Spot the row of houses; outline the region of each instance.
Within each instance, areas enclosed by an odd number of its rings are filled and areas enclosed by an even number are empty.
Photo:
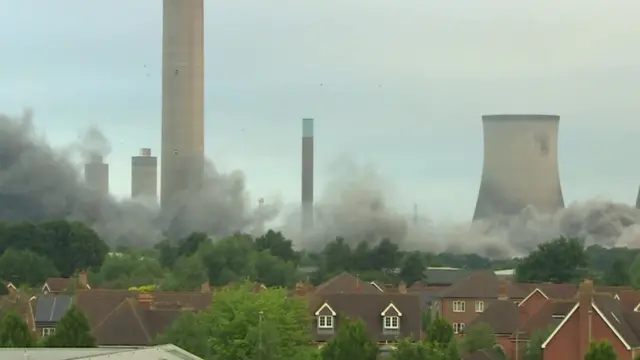
[[[607,339],[613,344],[620,359],[631,359],[640,354],[640,292],[629,288],[596,286],[588,279],[579,284],[524,284],[514,283],[490,271],[474,271],[454,269],[430,269],[427,274],[428,281],[415,283],[408,288],[402,284],[396,287],[362,281],[355,275],[343,273],[316,287],[301,282],[288,295],[306,298],[313,321],[312,336],[320,346],[336,333],[345,317],[358,318],[364,322],[370,336],[381,344],[391,344],[401,337],[418,340],[424,336],[421,321],[423,312],[428,311],[443,317],[452,323],[456,333],[462,338],[465,329],[478,323],[485,323],[491,326],[505,354],[512,359],[522,358],[530,338],[538,331],[550,328],[555,329],[542,346],[545,360],[582,360],[590,340]],[[76,304],[86,315],[98,344],[102,346],[150,346],[155,337],[169,327],[182,312],[202,310],[211,305],[214,292],[206,282],[198,291],[177,293],[163,292],[137,292],[125,290],[92,289],[86,281],[86,276],[82,273],[77,279],[50,279],[43,285],[41,294],[29,297],[10,287],[11,293],[0,301],[0,311],[13,306],[22,314],[34,333],[45,336],[54,332],[56,324],[72,304]],[[68,293],[69,288],[76,288],[73,294]],[[482,355],[491,360],[491,354],[487,353]],[[253,290],[259,291],[265,287],[258,287]]]

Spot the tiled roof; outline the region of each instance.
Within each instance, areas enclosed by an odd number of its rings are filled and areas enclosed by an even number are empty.
[[[576,296],[578,289],[578,284],[565,284],[543,283],[533,284],[535,283],[520,283],[516,284],[525,291],[529,295],[537,289],[543,293],[548,299],[569,299]],[[606,286],[596,286],[595,290],[600,293],[608,293],[615,294],[631,289],[628,287]]]
[[[339,329],[340,320],[346,317],[360,319],[364,322],[371,338],[380,341],[390,341],[399,338],[411,337],[416,340],[421,337],[421,310],[419,297],[413,294],[402,294],[396,293],[390,294],[377,292],[379,293],[348,293],[316,294],[309,303],[309,311],[313,314],[326,303],[337,315],[336,324]],[[400,335],[383,335],[382,313],[392,303],[402,314],[400,321]],[[329,339],[331,335],[317,334],[315,322],[312,335],[319,341],[324,341]]]
[[[536,331],[543,330],[558,324],[560,320],[570,312],[577,302],[577,300],[552,300],[546,302],[537,312],[528,317],[525,321],[514,333],[514,338],[517,331],[519,338],[530,338]]]
[[[35,330],[35,324],[33,307],[32,307],[30,299],[27,294],[19,292],[15,292],[8,295],[4,295],[0,296],[0,314],[7,311],[16,311],[24,319],[31,330]]]
[[[381,293],[379,289],[370,283],[361,279],[358,277],[346,272],[343,272],[315,288],[315,294],[347,293],[373,293],[377,294]]]
[[[640,291],[634,290],[625,290],[618,293],[622,307],[628,311],[633,311],[637,308],[640,303]]]
[[[45,283],[46,287],[48,288],[50,292],[57,293],[63,292],[68,290],[70,286],[70,280],[72,279],[66,278],[48,278]]]
[[[137,293],[123,290],[87,290],[76,292],[77,305],[85,314],[89,321],[98,345],[119,345],[144,346],[149,344],[157,335],[165,330],[180,315],[181,311],[202,310],[211,304],[213,293],[180,293],[158,292],[148,293],[153,299],[149,306],[143,305],[136,297]]]
[[[451,285],[464,278],[468,277],[472,271],[467,269],[431,268],[425,269],[425,274],[426,280],[423,282],[427,285]]]
[[[510,300],[496,300],[491,303],[488,308],[471,322],[468,326],[473,326],[474,324],[485,323],[493,329],[495,334],[512,334],[520,325],[520,310],[514,302]]]
[[[492,270],[479,270],[472,273],[465,278],[460,280],[451,286],[443,290],[439,295],[443,298],[498,298],[501,281]],[[527,294],[519,287],[510,283],[507,288],[507,294],[509,298],[518,299],[524,298]]]

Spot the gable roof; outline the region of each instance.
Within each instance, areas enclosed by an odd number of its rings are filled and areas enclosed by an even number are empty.
[[[534,314],[530,314],[514,333],[513,336],[517,333],[520,338],[529,338],[537,331],[546,329],[550,327],[556,328],[561,321],[568,315],[576,304],[578,300],[549,300],[536,312]]]
[[[70,278],[52,278],[47,279],[42,288],[43,293],[46,289],[50,292],[54,293],[58,293],[66,291],[70,286]]]
[[[619,301],[615,299],[609,294],[599,294],[593,296],[590,305],[595,312],[605,323],[625,347],[627,350],[640,347],[640,314],[624,310]],[[569,319],[579,308],[580,304],[576,303],[569,314],[563,320],[542,345],[543,350],[553,338],[562,328],[567,323]]]
[[[328,310],[331,314],[332,316],[336,316],[337,314],[329,305],[326,301],[315,313],[315,316],[320,316],[323,310]]]
[[[440,297],[445,298],[498,298],[501,281],[492,270],[479,270],[472,273],[465,278],[460,280],[451,286],[440,292]],[[507,290],[509,298],[521,299],[526,296],[525,292],[519,287],[509,283]]]
[[[561,284],[549,283],[519,283],[518,286],[524,290],[529,295],[522,301],[524,302],[537,291],[539,293],[548,299],[569,299],[575,297],[577,294],[578,288],[578,284],[569,284],[565,283]],[[610,286],[596,286],[595,291],[599,293],[603,293],[618,294],[622,292],[627,291],[630,287]]]
[[[35,314],[35,323],[48,322],[58,322],[71,306],[73,298],[69,295],[44,295],[42,296],[38,296],[37,299]]]
[[[415,340],[421,339],[421,310],[419,297],[415,294],[385,293],[377,293],[347,293],[317,294],[309,300],[309,308],[313,314],[324,302],[337,313],[336,324],[339,328],[341,319],[345,317],[360,319],[365,323],[368,333],[372,339],[379,341],[390,341],[400,338],[410,337]],[[383,319],[382,314],[391,302],[402,314],[400,321],[400,334],[383,334]],[[313,330],[312,335],[319,341],[326,341],[333,335],[329,334],[320,334]]]
[[[402,314],[400,310],[392,303],[394,302],[390,302],[388,306],[381,312],[381,316],[391,316],[402,316]]]
[[[628,311],[636,311],[640,310],[638,307],[640,304],[640,291],[632,290],[625,290],[618,293],[619,299],[623,308]]]
[[[377,287],[366,281],[364,281],[358,277],[346,272],[343,272],[315,288],[315,294],[347,293],[373,293],[378,294],[382,292]]]
[[[468,277],[472,272],[471,270],[465,269],[443,268],[429,267],[424,272],[426,280],[423,281],[427,285],[451,285],[464,278]]]
[[[492,302],[487,309],[473,320],[468,326],[470,327],[476,324],[485,323],[493,329],[495,334],[512,334],[520,325],[520,312],[518,306],[512,300],[497,300]]]

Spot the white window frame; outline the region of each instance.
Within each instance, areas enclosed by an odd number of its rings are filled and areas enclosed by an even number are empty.
[[[480,300],[476,300],[475,303],[475,312],[478,313],[483,313],[485,309],[485,305],[484,301]]]
[[[465,312],[466,310],[466,302],[464,301],[453,301],[453,312]]]
[[[43,336],[47,336],[54,335],[55,333],[55,327],[44,327],[46,328],[42,328],[42,334]]]
[[[385,329],[392,329],[394,330],[399,329],[400,325],[400,317],[398,316],[385,316],[383,320],[384,322],[383,324]]]
[[[465,323],[453,323],[453,328],[454,334],[459,334],[463,331],[465,327]]]
[[[332,329],[334,328],[333,321],[333,316],[329,315],[319,315],[318,318],[318,328],[321,329]]]

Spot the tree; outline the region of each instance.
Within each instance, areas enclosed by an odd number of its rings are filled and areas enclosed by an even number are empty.
[[[424,333],[427,333],[427,331],[432,322],[432,311],[427,306],[421,313],[421,328]]]
[[[630,274],[629,273],[629,268],[625,262],[621,259],[616,259],[609,269],[605,273],[603,277],[604,283],[610,286],[627,286],[631,284]]]
[[[454,335],[452,325],[448,321],[438,314],[431,324],[428,328],[426,336],[428,341],[432,343],[437,344],[442,347],[446,347],[453,341]]]
[[[47,258],[37,254],[29,250],[20,250],[9,248],[0,257],[0,278],[8,280],[17,286],[24,284],[31,286],[40,285],[45,282],[47,278],[57,276],[58,272],[51,261]]]
[[[268,230],[265,234],[255,239],[255,247],[258,252],[265,250],[269,250],[270,254],[286,262],[297,263],[300,259],[299,254],[297,254],[292,245],[292,241],[285,238],[281,232],[275,232],[272,230]]]
[[[203,358],[208,358],[210,354],[207,337],[207,331],[201,319],[193,312],[189,311],[183,313],[167,330],[156,339],[155,344],[173,344],[193,354]]]
[[[636,289],[640,288],[640,254],[638,254],[633,261],[631,265],[629,270],[629,274],[631,279],[631,283]]]
[[[585,360],[617,360],[618,358],[612,345],[606,340],[600,341],[591,341],[588,351],[585,356]]]
[[[253,239],[249,236],[245,235],[236,235],[231,237],[218,240],[216,243],[207,243],[203,244],[200,251],[203,261],[203,263],[207,270],[207,276],[212,285],[218,286],[227,284],[234,281],[252,276],[252,259],[254,251]]]
[[[414,283],[423,279],[426,266],[420,253],[416,251],[411,253],[407,256],[405,258],[400,269],[400,279],[405,282],[407,286],[411,286]]]
[[[345,238],[338,237],[334,241],[327,244],[322,253],[324,262],[322,265],[327,274],[338,273],[344,271],[348,271],[352,268],[353,264],[351,263],[352,257],[351,249],[344,239]]]
[[[487,323],[479,323],[471,326],[467,329],[465,329],[465,335],[462,344],[465,353],[473,353],[482,350],[492,350],[496,344],[496,339],[492,328]]]
[[[372,250],[372,263],[375,264],[377,269],[394,269],[398,267],[398,261],[400,257],[399,248],[397,244],[392,243],[390,239],[384,239]]]
[[[564,283],[572,282],[577,280],[581,277],[583,268],[587,266],[587,259],[582,242],[574,238],[569,239],[564,237],[561,237],[550,242],[539,245],[537,249],[532,252],[519,263],[516,268],[516,277],[518,282],[541,282]]]
[[[95,339],[92,335],[90,326],[86,317],[74,304],[69,308],[65,314],[60,320],[56,326],[54,334],[47,337],[44,344],[48,347],[67,348],[88,348],[96,346]]]
[[[554,328],[549,327],[549,328],[539,330],[533,333],[528,344],[527,345],[524,356],[524,360],[543,360],[543,356],[541,347],[543,343],[547,340]]]
[[[322,360],[375,360],[378,353],[378,349],[376,343],[369,338],[367,332],[365,324],[361,320],[343,319],[337,333],[326,345],[322,350]]]
[[[22,317],[16,312],[12,310],[4,313],[0,321],[0,347],[15,347],[19,348],[30,347],[34,345],[34,340],[28,326]]]
[[[305,299],[288,297],[284,289],[271,288],[257,292],[253,291],[255,283],[246,282],[235,286],[229,286],[216,293],[211,307],[198,315],[207,332],[209,354],[219,360],[253,359],[261,352],[264,360],[272,359],[280,359],[293,360],[302,353],[306,353],[311,345],[310,328],[311,321]]]
[[[268,250],[264,250],[259,252],[254,253],[253,266],[254,264],[254,273],[251,279],[257,282],[263,284],[268,287],[277,286],[286,287],[294,285],[296,282],[296,268],[293,263],[284,261],[280,258],[275,256]]]
[[[199,289],[201,285],[207,281],[206,273],[206,269],[199,254],[195,254],[190,256],[181,256],[176,262],[173,270],[162,285],[163,290],[172,291],[192,291],[195,289]]]

